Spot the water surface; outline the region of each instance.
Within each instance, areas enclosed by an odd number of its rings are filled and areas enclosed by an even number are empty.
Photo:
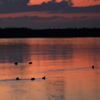
[[[100,61],[99,63],[100,57],[100,38],[23,38],[25,39],[22,38],[18,39],[0,39],[0,100],[53,100],[100,100],[100,95],[99,97],[100,91]],[[32,81],[31,80],[32,76],[36,78],[36,80]],[[46,76],[46,80],[42,80],[42,76]],[[19,62],[18,65],[14,65],[15,61]],[[16,80],[15,77],[20,77],[20,80]],[[93,64],[95,67],[93,70],[91,67]],[[34,62],[30,65],[29,63],[30,61]]]

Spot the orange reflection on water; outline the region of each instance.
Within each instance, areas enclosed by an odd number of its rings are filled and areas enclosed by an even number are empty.
[[[86,100],[99,100],[100,98],[99,94],[100,94],[100,83],[100,71],[99,64],[100,66],[99,59],[100,59],[99,54],[99,48],[98,48],[100,45],[99,41],[100,39],[98,38],[67,38],[61,39],[63,38],[51,39],[41,39],[37,38],[39,39],[22,39],[22,41],[21,42],[26,41],[23,47],[23,45],[22,44],[22,48],[26,45],[28,50],[26,50],[30,54],[25,57],[25,55],[21,54],[22,56],[23,62],[18,64],[19,65],[14,65],[14,63],[1,63],[0,66],[0,91],[1,89],[0,95],[1,93],[0,99],[5,100],[22,100],[19,98],[23,98],[23,100],[27,100],[27,98],[30,100],[34,99],[37,100],[42,99],[42,100],[46,99],[47,100],[51,98],[51,99],[58,100],[65,100],[69,98],[69,99],[78,100],[78,98],[81,100],[81,99]],[[16,42],[17,46],[20,43],[20,39],[17,39]],[[16,81],[15,78],[19,77],[23,80]],[[31,77],[35,77],[37,79],[33,81],[31,81]],[[94,64],[96,68],[92,69],[91,67],[93,63]],[[44,80],[40,79],[44,76],[46,76],[46,80]],[[30,61],[34,62],[30,65],[27,63]],[[66,53],[62,53],[63,49],[65,49],[64,52]],[[7,42],[7,40],[2,40],[3,43],[3,41]],[[21,49],[25,52],[26,47],[25,49]],[[11,40],[7,43],[10,44]],[[98,55],[94,55],[97,54],[98,52]],[[13,39],[12,40],[14,43]],[[51,52],[48,51],[53,51]],[[6,81],[3,80],[5,79]]]

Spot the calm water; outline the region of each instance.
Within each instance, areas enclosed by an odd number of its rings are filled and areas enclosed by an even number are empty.
[[[51,39],[43,38],[30,38],[32,39],[26,38],[28,39],[0,39],[0,100],[100,100],[100,38],[49,38]],[[16,76],[21,78],[21,80],[15,80]],[[32,76],[36,78],[36,80],[32,81],[31,80]],[[46,76],[46,80],[44,80],[40,79],[44,76]],[[16,61],[20,63],[18,65],[14,65]],[[34,63],[29,65],[28,62],[29,62],[31,61]],[[93,70],[91,67],[93,64],[95,67]]]

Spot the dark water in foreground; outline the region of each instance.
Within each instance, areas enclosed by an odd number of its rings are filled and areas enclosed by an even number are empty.
[[[44,38],[35,38],[27,39],[29,38],[25,39],[0,39],[0,100],[100,100],[100,47],[100,38],[52,38],[48,39]],[[21,80],[15,80],[16,76],[21,78]],[[15,64],[13,63],[17,61],[20,63],[18,65],[14,65]],[[31,80],[32,76],[36,78],[36,80],[32,81]],[[40,79],[44,76],[46,76],[46,80],[44,80]],[[29,60],[33,62],[33,64],[28,64]],[[93,70],[91,67],[93,64],[95,67]]]

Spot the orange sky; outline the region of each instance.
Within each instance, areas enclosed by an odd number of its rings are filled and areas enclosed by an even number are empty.
[[[10,20],[10,19],[14,21],[14,19],[15,17],[19,17],[20,18],[16,18],[17,20],[21,18],[20,17],[25,18],[25,16],[28,16],[26,21],[27,23],[29,18],[29,22],[30,24],[30,19],[33,24],[34,22],[38,23],[39,26],[41,22],[42,23],[45,22],[46,24],[54,22],[54,23],[59,22],[59,23],[62,22],[77,22],[81,21],[96,20],[100,20],[100,14],[98,10],[100,9],[96,7],[98,7],[98,6],[91,7],[89,7],[94,9],[94,11],[89,9],[88,9],[89,8],[84,6],[96,5],[100,5],[100,0],[72,0],[73,5],[74,3],[73,7],[69,7],[72,8],[72,13],[71,11],[70,13],[71,10],[68,7],[68,10],[69,12],[68,13],[66,9],[67,5],[66,5],[65,9],[64,7],[62,12],[60,12],[60,9],[57,13],[54,5],[55,12],[53,12],[49,10],[48,11],[45,7],[45,10],[42,11],[41,8],[43,5],[41,7],[41,3],[46,2],[53,1],[51,0],[30,0],[30,3],[27,5],[36,5],[36,3],[38,8],[39,9],[35,8],[37,6],[33,6],[33,8],[30,8],[34,10],[33,11],[31,10],[21,10],[25,12],[21,12],[19,8],[18,12],[17,14],[15,9],[15,12],[11,13],[8,12],[9,13],[0,14],[0,18],[8,18],[9,19],[4,19],[2,21],[7,23],[7,25],[9,24],[9,21],[8,22],[6,21],[9,20]],[[33,20],[33,17],[31,20],[30,16],[31,17],[33,16],[35,17],[39,20]],[[54,0],[57,2],[61,2],[63,0]],[[85,8],[87,9],[90,11],[85,11],[84,7]],[[24,9],[24,7],[25,7],[27,6],[22,7],[20,4],[20,7]],[[76,11],[73,10],[74,7],[78,8],[74,10]],[[83,11],[79,9],[82,8],[83,10]],[[52,20],[52,17],[55,17],[56,19],[53,18]],[[5,12],[7,12],[7,11],[5,8]],[[80,11],[78,13],[77,9]],[[94,25],[94,21],[93,24],[89,24],[92,25]],[[50,5],[50,9],[52,8]],[[52,21],[50,19],[51,17]],[[58,5],[58,7],[57,10],[59,7]],[[10,18],[7,17],[12,17]],[[97,21],[96,24],[97,26]],[[65,0],[67,1],[69,0]],[[13,21],[12,23],[14,23]],[[29,25],[28,23],[27,25]],[[48,6],[47,7],[48,9]],[[90,12],[92,13],[89,13]],[[96,13],[97,12],[99,13]],[[16,20],[15,21],[17,22]],[[98,25],[99,27],[99,24]]]
[[[69,13],[65,14],[67,13],[63,14],[65,13],[59,14],[49,14],[49,13],[45,11],[41,12],[37,11],[39,12],[33,11],[35,12],[28,12],[14,13],[4,14],[0,14],[0,18],[5,18],[10,17],[14,18],[14,17],[29,16],[35,16],[44,17],[59,16],[70,17],[70,18],[74,16],[74,17],[79,16],[80,17],[86,15],[84,16],[96,17],[100,17],[100,13],[85,13],[75,14],[77,13],[73,14],[75,13],[71,14],[72,13],[68,14]],[[73,0],[71,1],[75,4],[72,6],[85,6],[96,5],[100,4],[100,0],[95,1],[93,0]],[[47,2],[52,0],[30,0],[30,4],[29,5],[37,4],[41,4],[43,2]],[[56,0],[57,2],[61,2],[63,0]]]
[[[100,4],[100,0],[72,0],[72,1],[74,4],[74,6],[85,6],[96,5]],[[47,2],[52,0],[30,0],[30,5],[37,4],[41,4],[43,2]],[[63,0],[56,0],[57,2],[61,2]],[[67,1],[68,0],[66,0],[66,1]]]
[[[43,2],[47,2],[52,0],[30,0],[30,5],[37,4],[41,4]],[[57,0],[57,2],[63,1],[61,0]]]
[[[100,13],[79,13],[65,14],[67,13],[63,14],[65,13],[59,14],[60,13],[56,14],[47,14],[47,12],[46,11],[42,12],[31,12],[17,13],[4,14],[0,14],[0,18],[4,18],[13,17],[11,18],[17,17],[26,16],[30,16],[31,17],[32,16],[45,17],[60,16],[64,16],[62,17],[71,18],[67,20],[72,20],[72,18],[75,17],[77,18],[78,16],[78,21],[80,17],[84,16],[88,16],[90,20],[91,19],[96,19],[94,18],[99,19],[100,17]],[[87,18],[83,18],[84,19],[89,19]],[[73,20],[77,20],[75,18]],[[81,19],[82,21],[82,17]]]

